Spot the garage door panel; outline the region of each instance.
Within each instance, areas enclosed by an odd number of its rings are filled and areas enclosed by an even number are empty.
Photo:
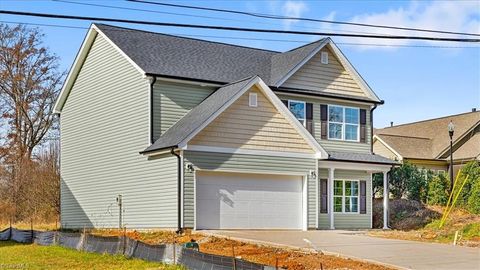
[[[256,229],[260,228],[301,229],[302,217],[302,176],[266,175],[229,173],[200,172],[196,178],[197,194],[197,211],[196,216],[198,229]]]

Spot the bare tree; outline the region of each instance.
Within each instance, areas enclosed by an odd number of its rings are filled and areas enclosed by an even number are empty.
[[[0,164],[2,168],[0,173],[0,206],[8,208],[11,218],[19,220],[29,217],[40,211],[44,216],[52,212],[57,215],[58,194],[59,190],[58,158],[57,151],[40,154],[41,158],[32,158],[33,151],[44,142],[46,135],[54,130],[55,118],[52,112],[55,100],[60,89],[64,74],[58,71],[59,65],[59,58],[48,50],[43,43],[44,35],[36,28],[28,28],[22,25],[12,27],[5,24],[0,24],[0,121],[2,137],[0,141]]]
[[[54,120],[52,112],[55,100],[61,85],[64,73],[57,72],[59,58],[49,52],[42,42],[43,35],[37,28],[27,28],[21,25],[11,27],[5,24],[0,24],[0,100],[2,117],[6,123],[7,140],[4,144],[3,152],[23,158],[30,158],[35,147],[39,144],[50,129]]]

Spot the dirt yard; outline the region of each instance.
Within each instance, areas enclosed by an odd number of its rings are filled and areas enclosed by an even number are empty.
[[[474,247],[480,247],[480,215],[473,214],[461,209],[454,209],[450,214],[446,222],[442,228],[439,228],[440,220],[445,207],[435,206],[426,206],[419,203],[402,199],[402,200],[393,201],[390,205],[391,212],[390,217],[390,224],[393,229],[388,231],[376,230],[369,232],[369,235],[373,236],[397,239],[453,244],[455,234],[458,230],[457,244],[460,245]],[[375,200],[374,207],[374,226],[380,226],[382,221],[375,218],[381,215],[381,207],[376,205],[382,203]],[[376,212],[376,208],[380,209]]]
[[[166,231],[139,232],[137,231],[127,231],[127,236],[131,238],[153,244],[176,242],[182,244],[194,239],[200,244],[200,251],[211,254],[230,256],[235,255],[235,257],[262,264],[269,265],[291,270],[316,269],[342,269],[346,270],[351,269],[369,269],[373,270],[388,269],[392,269],[384,266],[327,255],[302,251],[298,250],[272,247],[247,243],[221,238],[208,236],[198,233],[187,232],[178,238],[174,232]],[[97,230],[91,233],[106,236],[117,236],[123,234],[117,230]]]

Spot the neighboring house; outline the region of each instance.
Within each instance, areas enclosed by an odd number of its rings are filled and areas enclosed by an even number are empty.
[[[381,101],[355,70],[331,39],[326,38],[283,53],[98,24],[91,27],[84,41],[55,106],[55,112],[61,115],[61,223],[64,228],[99,227],[117,227],[120,222],[128,228],[259,229],[372,228],[372,173],[389,171],[396,162],[371,153],[371,134],[372,112]],[[119,208],[116,201],[117,195],[122,195],[123,220],[119,222]]]
[[[455,127],[453,139],[453,157],[454,171],[455,175],[463,165],[472,160],[480,161],[480,112],[473,109],[472,112],[449,116],[405,124],[375,130],[375,134],[373,138],[373,147],[374,153],[402,162],[408,161],[420,168],[431,170],[438,173],[445,173],[449,171],[450,157],[450,139],[447,126],[451,121]]]

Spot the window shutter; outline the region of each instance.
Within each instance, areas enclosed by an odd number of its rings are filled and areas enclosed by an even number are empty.
[[[366,181],[360,181],[360,214],[366,214]]]
[[[364,109],[360,109],[360,141],[361,143],[365,143],[366,141],[366,110]]]
[[[284,105],[288,108],[288,100],[281,100]]]
[[[327,121],[328,114],[327,112],[328,108],[327,105],[323,104],[321,104],[320,107],[321,133],[321,139],[327,139],[328,126]]]
[[[320,213],[328,213],[328,192],[327,179],[320,179]]]
[[[311,103],[306,103],[306,128],[309,132],[309,133],[313,134],[313,104]]]

